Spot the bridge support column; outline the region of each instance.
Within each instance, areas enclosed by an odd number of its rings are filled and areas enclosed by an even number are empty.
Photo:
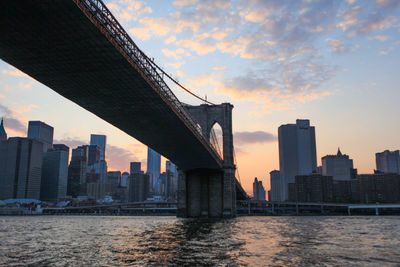
[[[178,183],[178,206],[177,217],[208,217],[212,218],[231,217],[236,216],[236,207],[235,176],[232,177],[230,172],[215,170],[209,170],[200,169],[183,172],[179,170]]]

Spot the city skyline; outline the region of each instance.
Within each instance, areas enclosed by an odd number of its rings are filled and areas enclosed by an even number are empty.
[[[233,116],[234,138],[242,182],[246,190],[250,191],[254,177],[260,177],[269,189],[269,171],[279,168],[277,129],[280,125],[302,118],[310,119],[316,128],[317,160],[319,166],[322,156],[334,153],[339,146],[354,159],[354,166],[361,173],[371,173],[375,167],[375,153],[386,150],[397,150],[400,146],[397,135],[400,131],[400,126],[393,123],[400,111],[396,101],[400,92],[395,88],[399,81],[395,73],[400,61],[398,53],[399,35],[398,15],[394,12],[400,7],[396,1],[343,1],[339,4],[297,4],[292,7],[283,2],[264,7],[274,14],[269,16],[258,13],[252,3],[246,8],[234,3],[227,6],[217,0],[214,9],[220,16],[229,10],[239,17],[241,23],[231,25],[239,29],[237,37],[226,27],[225,38],[214,28],[218,23],[207,20],[207,25],[200,25],[200,18],[194,17],[193,28],[186,28],[190,21],[184,19],[183,15],[196,7],[204,13],[211,12],[201,4],[185,5],[186,1],[164,2],[156,6],[154,1],[132,7],[132,14],[124,12],[122,8],[130,9],[115,1],[106,1],[109,7],[138,45],[168,71],[178,75],[181,81],[200,95],[207,94],[209,100],[216,102],[232,102],[235,107]],[[26,133],[27,120],[42,120],[55,128],[55,143],[64,143],[72,148],[87,142],[91,132],[109,136],[107,156],[111,170],[128,171],[131,160],[145,162],[146,147],[117,129],[1,61],[0,116],[5,116],[5,126],[9,138]],[[306,83],[297,91],[278,84],[277,89],[269,90],[265,78],[256,75],[273,63],[279,69],[287,66],[287,74],[294,72],[304,82],[309,82],[316,90],[308,90]],[[181,32],[173,30],[164,33],[159,22],[164,20],[166,24],[174,19],[170,14],[182,11],[180,19],[184,28]],[[296,59],[292,70],[287,61],[292,57],[300,57],[316,69],[309,71],[315,75],[320,75],[323,82],[300,71]],[[274,35],[284,15],[292,14],[299,20],[285,22],[289,29],[283,39]],[[260,36],[260,40],[255,40],[243,33],[246,27],[258,27],[271,37]],[[239,40],[249,41],[236,51],[228,51],[225,42]],[[181,101],[198,104],[173,88]],[[304,41],[290,26],[296,26],[306,34]],[[269,20],[272,29],[264,29],[260,19]],[[286,37],[299,38],[297,45],[287,43]],[[319,22],[312,15],[317,16],[319,11],[327,16]],[[311,52],[297,51],[305,48],[305,41],[309,42]],[[283,43],[280,50],[266,41]],[[319,51],[322,62],[316,63],[314,57]],[[241,77],[237,74],[247,69],[249,75]],[[262,40],[266,49],[256,49]],[[335,73],[333,78],[324,67]],[[310,22],[306,22],[304,13],[310,17]],[[260,65],[260,69],[251,69],[255,64]],[[244,86],[235,89],[233,83]],[[294,12],[297,7],[302,12]],[[262,58],[266,63],[259,63]]]

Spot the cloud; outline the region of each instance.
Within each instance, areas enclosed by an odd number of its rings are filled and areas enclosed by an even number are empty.
[[[400,1],[396,0],[376,0],[376,4],[378,8],[384,9],[388,9],[392,10],[397,8],[400,7]]]
[[[361,33],[368,33],[379,30],[383,30],[391,27],[398,20],[397,17],[393,16],[384,16],[379,13],[377,13],[371,15],[367,17],[363,23],[361,25],[358,30]]]
[[[325,41],[330,44],[331,48],[331,51],[335,53],[346,53],[351,52],[358,48],[358,46],[356,46],[344,45],[341,40],[328,38]]]
[[[175,0],[173,3],[174,6],[182,7],[184,6],[193,5],[197,3],[199,1],[197,0]]]
[[[173,35],[171,36],[165,40],[165,44],[169,44],[175,42],[176,41],[176,37]]]
[[[4,69],[0,72],[3,74],[12,76],[23,77],[29,77],[28,75],[21,71],[11,66],[7,66],[9,67],[6,69]]]
[[[27,133],[27,129],[26,125],[23,121],[18,118],[16,113],[0,103],[0,117],[4,117],[4,124],[7,132],[10,129],[16,132],[21,134],[25,134]]]
[[[178,69],[183,65],[186,63],[183,61],[182,62],[168,63],[167,65],[172,67],[176,69]]]
[[[153,12],[152,11],[151,7],[147,6],[145,2],[141,1],[127,0],[115,0],[113,1],[106,4],[106,5],[112,12],[116,17],[118,20],[123,21],[135,21],[140,17],[145,14],[149,14]]]
[[[216,66],[212,69],[215,71],[222,71],[227,70],[227,66]]]
[[[246,131],[242,132],[235,132],[234,135],[234,140],[235,144],[240,145],[248,144],[263,143],[268,143],[277,141],[277,137],[276,136],[272,134],[267,132],[261,131],[249,132]]]
[[[167,49],[162,49],[162,53],[167,57],[171,57],[177,59],[175,60],[179,60],[181,59],[181,55],[185,53],[185,50],[181,48],[177,48],[179,49],[174,50],[176,51]]]
[[[369,40],[378,40],[382,42],[386,41],[389,37],[389,36],[378,35],[376,36],[368,37]]]
[[[204,55],[214,51],[216,50],[216,46],[206,42],[201,42],[195,41],[191,39],[182,39],[184,40],[177,41],[176,44],[188,48],[193,51],[200,55]]]
[[[139,20],[140,26],[141,27],[136,27],[129,29],[129,32],[135,36],[142,40],[147,40],[151,38],[153,36],[163,36],[167,35],[170,31],[172,27],[170,21],[164,18],[151,18],[147,17]]]

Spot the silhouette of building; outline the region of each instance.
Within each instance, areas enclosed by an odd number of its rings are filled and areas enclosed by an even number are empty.
[[[6,141],[7,139],[7,134],[5,130],[3,122],[3,117],[0,124],[0,141]]]
[[[400,152],[399,150],[393,151],[386,150],[380,153],[376,153],[376,167],[377,171],[385,173],[396,173],[400,174]]]
[[[17,198],[28,198],[39,199],[40,196],[43,149],[43,143],[39,141],[32,139],[17,137],[12,137],[5,141],[0,141],[0,199]]]
[[[161,160],[161,155],[155,151],[148,147],[147,162],[147,169],[146,173],[149,175],[150,179],[150,192],[154,192],[157,186],[160,174]],[[156,190],[156,193],[160,193],[158,192]]]
[[[396,203],[400,202],[400,175],[393,173],[377,173],[373,174],[363,174],[357,176],[359,184],[359,188],[360,200],[361,203],[374,203],[378,202],[383,203]]]
[[[129,190],[129,202],[138,202],[145,201],[149,195],[150,179],[148,174],[140,173],[133,173],[130,175]]]
[[[99,162],[100,160],[100,156],[101,150],[99,146],[95,145],[89,145],[88,156],[88,165],[92,165]]]
[[[141,167],[141,162],[131,162],[130,165],[130,174],[136,173],[140,173],[142,172]]]
[[[276,170],[274,170],[270,172],[270,188],[271,186],[269,197],[269,201],[281,201],[281,196],[280,198],[281,190],[281,184],[280,179],[281,181],[280,175],[280,171]]]
[[[123,172],[121,176],[121,180],[120,185],[122,187],[127,187],[129,183],[129,173],[127,172]]]
[[[265,202],[266,198],[266,193],[262,183],[262,181],[259,181],[256,176],[253,183],[253,200],[257,200],[259,201],[264,200]]]
[[[100,160],[106,160],[106,136],[104,135],[91,134],[90,139],[90,145],[97,145],[100,149]]]
[[[47,150],[52,148],[53,144],[53,136],[54,128],[50,126],[43,122],[39,121],[29,121],[28,128],[28,133],[27,137],[30,139],[34,139],[39,141],[43,143],[43,152],[46,152]]]
[[[104,199],[106,195],[107,196],[112,196],[114,192],[114,185],[109,183],[87,183],[87,194],[89,198],[92,198],[96,200]]]
[[[84,145],[76,148],[72,150],[72,154],[70,164],[68,170],[68,181],[67,194],[73,197],[76,197],[80,195],[86,195],[87,172],[88,154],[88,147],[90,146]]]
[[[119,171],[111,171],[107,172],[107,183],[114,184],[112,185],[116,188],[119,187],[121,179],[121,172]]]
[[[295,183],[289,183],[289,201],[302,202],[333,202],[333,180],[332,176],[325,176],[315,173],[307,175],[295,175]]]
[[[332,176],[334,181],[349,181],[356,178],[355,176],[356,174],[355,170],[353,167],[353,160],[349,158],[349,156],[341,153],[339,148],[336,155],[329,155],[322,157],[322,175],[327,176]]]
[[[169,193],[169,197],[167,197],[171,200],[175,200],[177,198],[178,180],[178,171],[176,165],[170,161],[166,161],[166,172],[168,177],[171,177],[167,179],[171,179],[171,185],[169,188],[170,192]]]
[[[42,177],[41,182],[41,188],[40,199],[44,201],[57,202],[58,200],[66,197],[67,190],[68,176],[68,169],[69,149],[66,145],[60,144],[54,144],[53,149],[49,149],[49,150],[43,154]]]
[[[279,148],[280,169],[281,179],[281,200],[288,200],[288,184],[293,183],[296,175],[308,175],[317,169],[315,133],[315,128],[311,126],[309,120],[302,120],[298,119],[295,124],[291,124],[281,125],[278,130]]]

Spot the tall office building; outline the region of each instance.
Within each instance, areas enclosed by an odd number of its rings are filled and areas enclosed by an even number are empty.
[[[270,193],[270,197],[269,201],[281,201],[281,196],[280,198],[281,190],[281,184],[280,179],[281,179],[280,175],[280,171],[276,170],[274,170],[270,172],[270,188],[271,186]]]
[[[256,176],[253,183],[253,200],[260,200],[258,201],[264,200],[264,201],[266,200],[266,196],[264,187],[263,186],[262,181],[259,181]]]
[[[141,167],[141,162],[131,162],[130,165],[130,174],[136,173],[140,173],[142,172]]]
[[[80,146],[72,150],[72,154],[70,164],[68,170],[68,179],[67,194],[73,197],[76,197],[80,195],[86,195],[87,172],[88,154],[88,145],[83,145],[85,146]]]
[[[44,201],[56,202],[60,199],[65,198],[67,193],[68,171],[69,147],[65,145],[61,144],[54,144],[53,149],[49,149],[49,150],[43,154],[42,176],[41,185],[41,190],[40,199]]]
[[[147,198],[149,194],[149,189],[150,183],[148,174],[140,173],[134,173],[130,175],[130,176],[128,200],[130,202],[138,202],[145,201]]]
[[[6,141],[7,139],[7,134],[5,130],[3,122],[3,117],[0,124],[0,141]]]
[[[400,152],[399,150],[393,151],[386,150],[380,153],[376,153],[376,167],[377,171],[384,173],[396,173],[400,174]]]
[[[106,136],[104,135],[91,134],[90,139],[90,145],[97,145],[100,149],[100,160],[106,160]]]
[[[317,169],[316,151],[315,128],[311,126],[309,120],[302,120],[298,119],[295,124],[291,124],[281,125],[278,130],[279,148],[280,169],[281,179],[281,200],[288,200],[288,183],[294,183],[294,179],[296,175],[308,175]]]
[[[53,144],[53,136],[54,128],[50,126],[43,122],[39,121],[29,121],[28,128],[28,138],[37,140],[43,143],[43,152],[46,152],[47,150],[52,148]]]
[[[147,162],[147,174],[149,175],[150,181],[150,191],[153,192],[155,188],[156,189],[158,182],[158,180],[160,175],[161,155],[155,151],[148,147]]]
[[[355,179],[355,171],[353,167],[353,160],[349,158],[349,156],[341,153],[339,148],[336,155],[329,155],[322,157],[322,175],[327,176],[332,176],[334,181],[350,181],[351,179]]]
[[[166,169],[167,175],[172,175],[172,182],[170,190],[171,190],[171,196],[176,196],[177,192],[178,185],[178,171],[176,165],[170,161],[166,161]]]
[[[37,140],[18,137],[13,137],[5,141],[0,141],[0,199],[17,198],[28,198],[39,199],[40,197],[41,178],[42,166],[43,144]]]
[[[124,188],[128,187],[129,183],[129,173],[127,172],[123,172],[121,176],[121,178],[120,187],[124,187]]]
[[[100,160],[100,156],[101,150],[99,146],[95,145],[89,145],[88,156],[88,165],[91,165],[99,162]]]

